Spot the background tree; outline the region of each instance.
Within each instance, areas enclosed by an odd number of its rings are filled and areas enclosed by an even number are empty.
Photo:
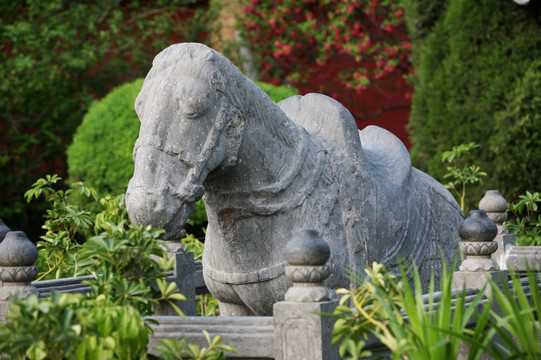
[[[527,190],[534,191],[540,187],[541,171],[537,165],[541,159],[541,149],[539,145],[541,126],[539,95],[541,91],[539,59],[541,55],[541,40],[540,7],[533,2],[526,6],[520,6],[512,1],[478,1],[459,0],[446,3],[445,9],[431,4],[428,9],[435,9],[428,20],[409,25],[416,55],[415,88],[410,123],[412,146],[411,153],[414,165],[434,176],[439,180],[443,180],[445,169],[441,162],[441,154],[457,144],[475,142],[481,146],[476,152],[476,163],[488,174],[484,180],[485,187],[477,193],[470,193],[470,203],[476,203],[486,189],[499,189],[506,198],[511,200]],[[416,0],[407,0],[405,10],[415,16],[428,2]]]
[[[94,98],[102,96],[115,85],[146,74],[150,66],[152,57],[170,43],[186,40],[201,41],[201,34],[205,29],[193,6],[194,0],[144,1],[97,0],[93,1],[29,0],[25,1],[4,1],[0,3],[0,47],[0,171],[0,216],[14,228],[31,229],[30,223],[40,223],[41,212],[24,205],[23,194],[37,177],[53,172],[65,173],[65,149],[71,141],[71,136]]]

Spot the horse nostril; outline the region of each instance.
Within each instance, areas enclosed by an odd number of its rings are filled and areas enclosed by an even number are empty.
[[[155,219],[153,219],[157,202],[155,197],[149,195],[139,189],[134,191],[132,190],[127,192],[126,197],[126,206],[129,217],[133,224],[138,226],[142,226],[151,225],[155,226]]]

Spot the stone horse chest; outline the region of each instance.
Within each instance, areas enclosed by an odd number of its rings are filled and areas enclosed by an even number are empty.
[[[298,162],[290,165],[292,169],[290,178],[282,179],[281,184],[275,184],[243,194],[212,190],[220,187],[217,180],[208,181],[204,198],[209,219],[203,258],[205,280],[211,292],[217,294],[219,300],[226,303],[244,303],[254,314],[272,314],[272,304],[283,299],[283,295],[291,284],[284,274],[285,261],[282,254],[285,246],[299,226],[323,229],[323,235],[330,239],[329,244],[335,256],[329,263],[332,270],[326,284],[333,288],[347,286],[348,281],[344,276],[344,269],[349,268],[346,239],[340,225],[342,216],[339,201],[339,188],[330,164],[331,159],[328,153],[308,141],[299,153]]]

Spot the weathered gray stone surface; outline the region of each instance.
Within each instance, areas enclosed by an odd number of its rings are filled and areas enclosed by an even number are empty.
[[[316,228],[331,248],[330,275],[323,285],[330,288],[345,287],[349,281],[343,269],[358,271],[375,260],[390,268],[397,269],[397,254],[419,266],[422,279],[428,281],[431,271],[441,272],[440,249],[450,263],[456,254],[458,245],[457,230],[462,218],[461,211],[448,191],[427,175],[411,167],[410,157],[403,144],[389,132],[374,126],[359,132],[351,115],[341,104],[324,95],[314,94],[293,97],[276,104],[223,56],[201,44],[174,44],[155,58],[135,105],[141,124],[140,134],[134,148],[135,170],[125,199],[132,222],[166,228],[166,239],[179,239],[183,234],[182,226],[193,210],[193,203],[203,196],[209,219],[203,258],[205,280],[209,289],[220,301],[222,315],[272,314],[272,304],[283,299],[290,283],[285,274],[282,250],[297,228]]]
[[[507,202],[500,193],[498,190],[488,190],[479,203],[479,210],[486,210],[487,216],[497,225],[498,233],[493,241],[497,243],[497,250],[492,254],[492,258],[497,262],[501,270],[507,269],[505,258],[506,255],[512,247],[516,245],[516,239],[515,235],[509,234],[507,229],[502,223],[507,220],[508,216],[507,211]]]
[[[188,316],[184,319],[177,316],[157,316],[153,318],[160,323],[156,325],[151,325],[154,331],[149,340],[148,349],[154,356],[160,353],[152,349],[161,344],[160,339],[186,339],[187,344],[196,344],[202,347],[208,348],[208,344],[202,332],[204,330],[208,332],[211,338],[218,336],[223,338],[222,343],[234,347],[237,353],[224,352],[228,359],[273,359],[273,338],[274,324],[273,317],[212,317]]]
[[[38,254],[35,245],[29,241],[25,233],[20,231],[10,232],[6,233],[0,245],[0,322],[4,322],[9,310],[9,297],[25,298],[30,295],[38,293],[37,289],[31,285],[31,281],[35,279],[38,273],[38,267],[33,265],[37,258]]]

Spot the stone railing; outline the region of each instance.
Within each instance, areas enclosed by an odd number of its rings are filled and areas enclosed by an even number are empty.
[[[178,244],[168,244],[169,256],[175,257],[175,266],[170,275],[170,281],[175,281],[182,293],[190,297],[190,301],[178,303],[187,315],[185,319],[172,315],[171,309],[161,306],[153,318],[158,321],[150,340],[149,349],[153,348],[163,338],[185,338],[187,342],[207,346],[206,339],[200,330],[205,330],[212,336],[221,335],[224,343],[232,346],[237,350],[237,354],[227,354],[230,358],[273,359],[338,359],[337,348],[330,345],[333,318],[316,315],[320,313],[332,313],[337,303],[321,282],[330,274],[325,262],[328,258],[326,245],[315,230],[304,229],[299,231],[286,248],[284,255],[289,264],[286,268],[286,274],[293,284],[286,294],[285,300],[274,305],[273,317],[195,317],[195,295],[208,293],[202,274],[202,263],[193,260],[193,255],[187,252]],[[541,247],[514,247],[514,235],[509,235],[502,223],[506,218],[507,203],[497,191],[489,191],[479,204],[480,210],[471,212],[460,228],[461,248],[466,258],[454,275],[455,294],[460,294],[465,283],[466,301],[470,302],[490,278],[505,281],[506,268],[521,272],[528,268],[541,272]],[[0,258],[0,321],[4,321],[7,313],[9,296],[25,297],[33,293],[45,298],[53,291],[87,293],[90,287],[82,282],[91,277],[83,277],[33,282],[38,270],[33,264],[37,257],[37,250],[22,232],[12,232],[0,221]],[[367,347],[376,356],[386,356],[388,350],[375,339],[369,339]],[[303,263],[302,251],[312,253],[318,260],[309,264]],[[435,293],[433,298],[436,304],[441,294]],[[525,280],[522,287],[529,293],[528,284]],[[468,354],[466,348],[463,359]],[[475,327],[474,319],[470,326]]]

